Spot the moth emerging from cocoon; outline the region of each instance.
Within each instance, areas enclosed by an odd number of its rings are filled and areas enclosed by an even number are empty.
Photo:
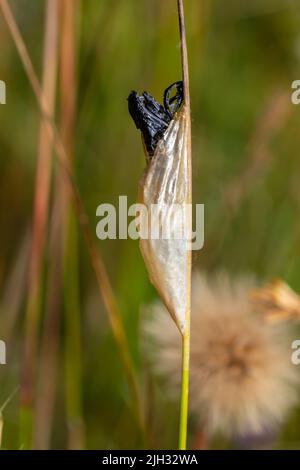
[[[184,102],[183,83],[179,81],[169,86],[164,93],[164,106],[157,102],[149,93],[145,92],[141,95],[134,91],[129,94],[128,101],[129,111],[137,128],[141,131],[147,162],[147,166],[139,184],[138,201],[150,209],[153,204],[159,207],[159,217],[155,217],[151,211],[147,211],[147,225],[155,228],[156,233],[168,233],[172,235],[166,239],[162,237],[144,239],[140,239],[140,247],[151,281],[158,291],[181,333],[184,334],[186,313],[189,308],[190,290],[190,256],[191,212],[190,208],[191,196],[191,188],[188,152],[190,132],[190,121]],[[185,220],[168,217],[175,206],[181,206],[187,208],[183,212]],[[186,229],[182,232],[182,223]],[[184,233],[182,237],[177,234]]]

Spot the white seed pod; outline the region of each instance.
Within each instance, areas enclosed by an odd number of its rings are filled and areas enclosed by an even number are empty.
[[[140,219],[148,228],[148,236],[140,239],[140,247],[151,281],[156,288],[179,329],[184,335],[186,314],[190,306],[190,282],[191,260],[190,242],[191,238],[191,190],[189,153],[190,131],[190,121],[184,105],[181,110],[175,114],[163,136],[158,143],[153,156],[150,160],[139,185],[139,201],[146,206],[148,221]]]

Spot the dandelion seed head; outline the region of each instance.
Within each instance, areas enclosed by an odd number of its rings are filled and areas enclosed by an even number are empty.
[[[250,279],[229,280],[228,276],[219,275],[212,281],[198,273],[193,276],[193,295],[191,325],[190,390],[190,409],[211,433],[222,432],[228,435],[243,435],[249,433],[260,433],[266,428],[279,426],[296,400],[295,385],[297,381],[297,372],[290,360],[290,344],[287,340],[286,329],[282,326],[266,324],[255,311],[250,299],[250,293],[256,284]],[[154,343],[151,354],[155,370],[166,379],[169,391],[173,394],[179,390],[180,378],[181,342],[178,333],[165,313],[163,305],[157,304],[151,307],[145,330]]]

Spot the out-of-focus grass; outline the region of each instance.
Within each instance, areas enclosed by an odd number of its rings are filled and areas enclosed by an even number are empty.
[[[251,3],[236,1],[189,0],[186,4],[186,18],[190,58],[194,179],[194,202],[204,202],[206,210],[206,244],[202,251],[194,254],[194,264],[208,270],[221,267],[233,272],[251,272],[262,278],[282,277],[300,292],[300,258],[299,189],[300,167],[298,152],[300,140],[300,108],[289,104],[264,144],[270,156],[266,165],[258,168],[243,192],[235,214],[224,201],[224,195],[251,164],[253,153],[250,147],[268,105],[282,90],[288,93],[292,81],[299,78],[300,11],[296,1],[261,1]],[[158,99],[167,85],[180,78],[180,60],[176,3],[172,0],[105,0],[98,2],[88,0],[77,3],[77,76],[78,84],[74,163],[77,183],[94,227],[96,227],[96,208],[101,202],[117,203],[119,195],[128,195],[129,203],[135,202],[137,183],[145,163],[140,140],[128,115],[126,99],[131,88],[150,90]],[[3,21],[0,16],[1,58],[0,78],[7,83],[7,104],[0,107],[0,228],[0,278],[1,300],[4,296],[6,283],[31,220],[36,160],[36,147],[39,117],[33,95]],[[88,448],[130,448],[140,444],[138,428],[131,416],[130,401],[119,359],[82,239],[79,243],[80,298],[83,340],[83,384],[84,415]],[[119,303],[133,356],[146,397],[148,384],[139,339],[140,305],[157,297],[149,283],[136,241],[108,240],[99,243]],[[41,71],[44,2],[17,0],[11,2],[37,70]],[[153,446],[172,447],[177,440],[177,408],[166,400],[158,386],[154,383],[153,428]],[[20,308],[10,348],[8,364],[0,369],[0,403],[4,402],[19,382],[20,357],[24,306]],[[67,445],[63,352],[60,350],[58,386],[55,409],[53,446],[62,448]],[[4,411],[3,447],[18,448],[17,401],[15,397]],[[282,433],[280,448],[287,448],[299,441],[300,410],[293,415]],[[0,338],[5,340],[8,309],[1,301]],[[65,337],[68,332],[65,324],[61,334]]]

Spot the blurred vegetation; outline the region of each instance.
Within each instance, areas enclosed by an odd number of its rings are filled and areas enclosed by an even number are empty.
[[[190,0],[185,2],[190,64],[193,137],[193,201],[205,204],[205,248],[194,254],[194,266],[210,271],[221,268],[233,273],[253,273],[261,279],[282,278],[300,293],[300,160],[298,155],[300,143],[300,109],[290,103],[291,82],[300,78],[300,8],[297,0],[257,0],[250,2],[238,0]],[[127,195],[129,204],[135,202],[138,181],[145,164],[140,138],[128,114],[126,99],[131,89],[147,90],[159,100],[167,86],[181,77],[177,12],[175,0],[76,0],[76,68],[77,90],[76,121],[74,135],[74,168],[77,184],[94,230],[97,222],[96,207],[103,202],[117,204],[119,195]],[[0,107],[0,228],[0,281],[1,297],[0,338],[8,341],[8,364],[0,369],[0,403],[4,402],[20,382],[26,298],[26,267],[22,276],[13,276],[14,271],[20,272],[25,240],[31,227],[40,116],[32,91],[5,23],[0,15],[1,64],[0,77],[7,85],[7,104]],[[87,448],[135,448],[143,445],[138,428],[132,416],[131,402],[119,357],[82,237],[79,232],[79,288],[83,373],[82,379],[83,411]],[[177,405],[170,402],[151,375],[140,344],[141,306],[157,297],[150,285],[136,240],[106,240],[96,242],[105,262],[120,309],[146,406],[150,409],[148,447],[173,448],[177,441]],[[39,76],[42,74],[45,1],[11,0],[12,7]],[[60,298],[59,308],[61,323],[52,448],[67,447],[66,402],[64,391],[64,339],[68,337],[68,329],[63,315],[64,305]],[[17,395],[4,410],[3,448],[20,448]],[[300,447],[300,408],[283,429],[278,448]],[[47,258],[42,280],[44,286],[50,258],[47,244]],[[44,291],[41,312],[41,334],[44,324]],[[11,310],[19,294],[20,298],[13,320]],[[216,444],[220,449],[226,445],[222,440]],[[52,184],[52,201],[57,188]],[[61,113],[57,99],[57,117]]]

